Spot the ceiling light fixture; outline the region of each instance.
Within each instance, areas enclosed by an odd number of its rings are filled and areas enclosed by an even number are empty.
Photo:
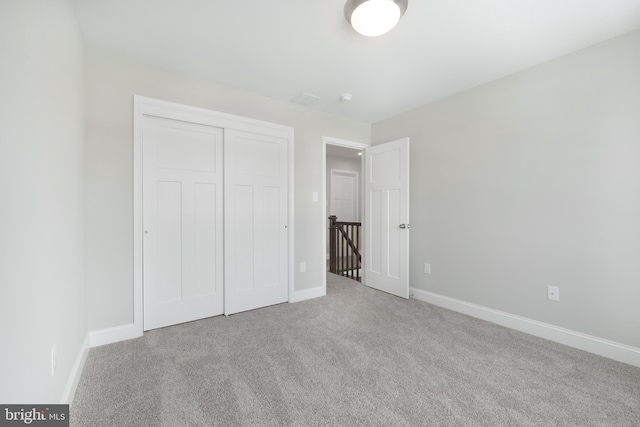
[[[347,0],[344,9],[345,18],[351,24],[355,31],[363,35],[372,37],[384,34],[392,29],[397,23],[406,10],[408,5],[408,0]]]

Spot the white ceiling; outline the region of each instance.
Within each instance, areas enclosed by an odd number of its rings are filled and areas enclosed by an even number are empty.
[[[287,101],[303,91],[321,97],[309,107],[360,121],[374,122],[594,44],[640,28],[640,0],[410,0],[407,11],[396,28],[381,37],[369,38],[356,34],[343,17],[344,0],[73,0],[88,46],[154,66],[203,78],[225,85]],[[351,103],[341,103],[338,98],[345,92],[354,94]]]

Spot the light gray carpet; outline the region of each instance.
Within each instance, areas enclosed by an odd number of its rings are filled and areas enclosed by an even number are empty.
[[[228,317],[212,318],[145,333],[142,338],[91,349],[71,410],[71,426],[263,426],[306,425],[356,426],[640,426],[640,369],[413,300],[404,300],[369,289],[357,282],[330,274],[327,297],[294,304],[284,304]]]

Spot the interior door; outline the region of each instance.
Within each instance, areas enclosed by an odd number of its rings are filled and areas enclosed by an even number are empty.
[[[159,117],[143,116],[143,260],[144,330],[157,328],[222,314],[223,308],[223,132],[222,128]]]
[[[365,243],[364,282],[367,286],[405,298],[409,298],[409,137],[378,145],[365,149],[365,219],[364,223],[365,233]]]
[[[227,130],[225,136],[225,314],[231,314],[288,301],[288,140],[273,135]]]
[[[331,174],[330,191],[331,195],[330,214],[337,216],[338,221],[349,222],[354,222],[358,220],[357,193],[357,173],[346,171],[338,171],[332,170]]]

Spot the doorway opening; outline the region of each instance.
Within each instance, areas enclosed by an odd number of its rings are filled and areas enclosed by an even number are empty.
[[[325,208],[323,221],[324,233],[324,251],[326,255],[326,271],[360,281],[362,277],[362,259],[363,241],[362,222],[364,215],[363,185],[362,180],[364,166],[362,152],[369,146],[365,144],[324,137],[323,175]]]
[[[327,177],[332,175],[327,170],[328,151],[335,146],[363,151],[359,184],[360,212],[363,228],[362,237],[364,250],[361,267],[362,273],[362,283],[369,287],[404,298],[409,298],[409,161],[410,141],[408,137],[379,144],[373,147],[365,144],[329,138],[325,137],[323,157],[323,195],[325,202],[323,223],[324,249],[326,254],[327,246],[329,202]],[[324,283],[327,282],[327,269],[324,269]]]

